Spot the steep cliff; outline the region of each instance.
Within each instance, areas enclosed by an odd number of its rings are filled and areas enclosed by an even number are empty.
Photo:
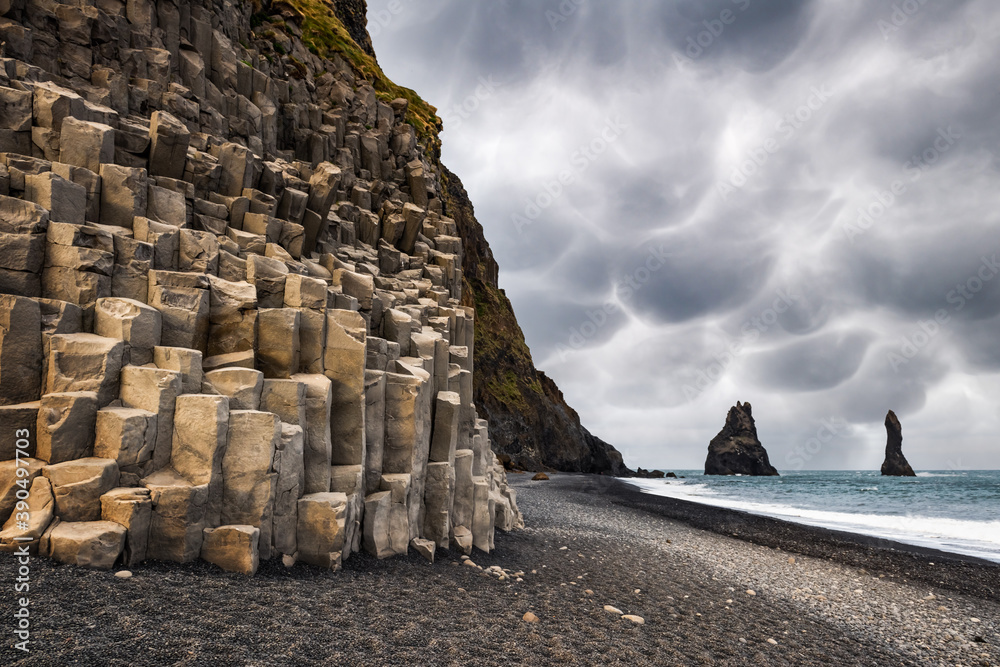
[[[333,5],[334,13],[344,26],[350,36],[366,53],[374,58],[375,54],[370,37],[367,30],[367,8],[365,0],[334,0]]]
[[[489,419],[494,448],[507,465],[520,468],[547,468],[575,472],[629,474],[620,453],[611,445],[592,435],[581,423],[579,416],[566,402],[555,382],[536,369],[509,300],[498,285],[498,267],[473,206],[459,178],[440,163],[438,134],[443,126],[432,109],[412,92],[392,84],[378,66],[366,27],[364,0],[336,0],[331,7],[346,31],[346,36],[309,2],[290,0],[299,13],[316,18],[307,21],[305,39],[326,44],[346,54],[353,64],[373,79],[375,87],[410,100],[410,120],[427,146],[428,157],[443,181],[441,193],[445,213],[456,220],[464,248],[463,266],[464,276],[463,304],[476,308],[474,364],[478,371],[475,376],[475,401],[484,418]],[[320,28],[326,35],[337,34],[336,41],[320,35]]]
[[[536,369],[510,302],[498,284],[498,267],[467,193],[458,177],[442,166],[445,188],[443,194],[447,212],[457,223],[465,251],[463,266],[465,284],[463,305],[475,306],[475,400],[478,408],[490,423],[493,448],[504,462],[515,467],[531,469],[546,467],[562,471],[626,475],[631,473],[624,464],[621,455],[613,446],[594,436],[581,424],[579,416],[566,402],[555,382]]]
[[[523,526],[515,497],[474,403],[474,307],[463,306],[463,243],[456,221],[444,214],[442,170],[436,157],[440,124],[432,106],[386,79],[371,53],[352,37],[364,23],[364,2],[328,4],[306,0],[255,6],[223,0],[109,0],[93,7],[11,0],[0,11],[0,309],[0,423],[18,438],[0,446],[0,551],[28,550],[67,563],[104,569],[154,560],[189,562],[199,559],[249,575],[270,558],[335,569],[361,549],[380,559],[415,551],[433,562],[436,549],[492,551],[494,533]],[[29,503],[15,509],[15,491]]]

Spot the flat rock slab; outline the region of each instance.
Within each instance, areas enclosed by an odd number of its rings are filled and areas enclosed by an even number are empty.
[[[43,554],[63,563],[106,570],[111,569],[124,549],[127,531],[125,527],[112,521],[88,521],[84,522],[60,522],[46,534],[42,546]]]

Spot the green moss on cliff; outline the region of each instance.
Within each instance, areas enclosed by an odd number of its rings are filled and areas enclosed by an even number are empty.
[[[371,82],[379,97],[384,101],[402,98],[409,102],[406,120],[415,128],[419,137],[424,140],[429,150],[437,153],[440,143],[438,136],[444,127],[436,109],[412,90],[395,84],[383,72],[375,59],[352,39],[346,27],[338,18],[330,1],[318,0],[286,0],[287,4],[302,16],[302,42],[314,53],[321,57],[328,57],[337,53],[347,60],[359,75]]]
[[[525,407],[528,401],[536,400],[545,393],[535,374],[530,352],[524,340],[509,301],[501,290],[477,280],[468,281],[462,293],[473,295],[476,312],[475,341],[475,358],[498,364],[507,371],[489,379],[490,391],[499,401],[511,407]]]

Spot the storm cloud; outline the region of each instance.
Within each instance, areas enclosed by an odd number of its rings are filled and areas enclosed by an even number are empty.
[[[846,3],[836,0],[643,0],[612,4],[593,0],[369,0],[369,28],[385,73],[437,106],[445,123],[443,161],[463,179],[501,268],[500,280],[517,313],[537,365],[555,379],[588,428],[623,451],[628,465],[680,469],[702,466],[708,442],[722,426],[728,408],[738,400],[752,402],[762,440],[778,468],[878,468],[884,448],[883,415],[893,408],[903,423],[905,452],[916,469],[1000,468],[1000,263],[1000,8],[988,0],[884,0]]]

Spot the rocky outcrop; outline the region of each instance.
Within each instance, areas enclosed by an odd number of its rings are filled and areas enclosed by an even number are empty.
[[[767,453],[758,438],[750,403],[739,403],[730,409],[725,425],[718,435],[710,442],[705,468],[705,475],[778,476],[777,470],[770,464]]]
[[[104,568],[151,559],[186,562],[199,558],[248,575],[269,558],[335,569],[360,548],[382,558],[414,550],[432,560],[437,548],[492,550],[495,532],[524,525],[504,469],[491,449],[490,426],[474,400],[475,308],[464,306],[463,241],[444,205],[433,108],[385,78],[367,50],[350,38],[363,24],[363,0],[336,2],[338,15],[354,16],[349,29],[322,3],[297,0],[262,6],[218,0],[135,0],[84,5],[0,2],[0,37],[5,47],[0,83],[0,420],[8,437],[0,451],[0,549],[23,548],[69,563]],[[30,520],[16,502],[26,495]]]
[[[881,467],[882,476],[915,477],[915,473],[906,459],[902,452],[902,442],[901,425],[894,412],[890,410],[886,416],[885,423],[887,434],[887,441],[884,461]]]
[[[463,304],[475,309],[476,344],[474,349],[476,406],[490,422],[494,449],[507,466],[527,470],[545,468],[562,471],[628,476],[633,473],[623,464],[622,455],[611,445],[593,435],[582,425],[578,414],[566,402],[555,382],[536,369],[509,300],[498,284],[498,267],[468,195],[458,177],[443,168],[443,176],[447,187],[443,194],[446,210],[455,219],[465,252],[463,259]]]

